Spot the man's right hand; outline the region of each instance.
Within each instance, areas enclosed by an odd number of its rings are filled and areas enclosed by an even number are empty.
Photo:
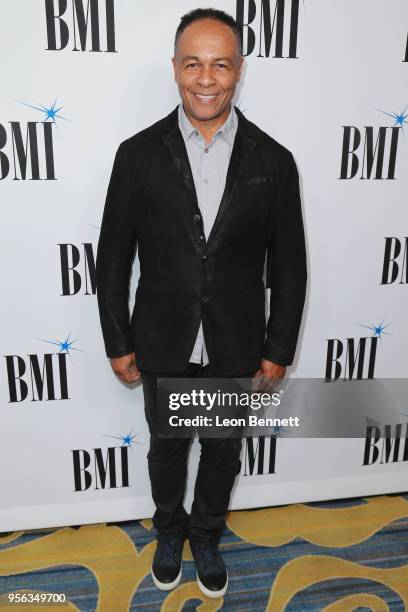
[[[113,370],[118,377],[124,382],[128,384],[138,381],[141,377],[141,373],[136,364],[135,354],[134,352],[127,355],[111,359],[111,365]]]

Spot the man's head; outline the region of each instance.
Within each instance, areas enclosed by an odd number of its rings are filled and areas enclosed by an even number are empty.
[[[207,121],[219,117],[228,110],[240,77],[243,63],[241,33],[235,21],[230,15],[215,9],[195,9],[182,17],[176,33],[174,55],[172,59],[174,70],[174,75],[185,110],[190,116],[199,121]]]

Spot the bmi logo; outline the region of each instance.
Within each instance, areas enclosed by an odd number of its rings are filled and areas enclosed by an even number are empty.
[[[348,180],[356,178],[361,180],[378,179],[395,180],[396,166],[399,138],[408,117],[406,113],[408,105],[400,113],[379,111],[393,120],[393,124],[389,126],[370,126],[358,127],[350,125],[343,127],[343,137],[341,155],[341,166],[339,179]]]
[[[276,445],[277,435],[266,436],[260,436],[259,438],[247,437],[245,439],[245,445],[243,471],[243,476],[251,476],[256,475],[271,474],[275,473]]]
[[[378,344],[384,334],[391,335],[385,330],[389,324],[384,324],[384,320],[378,325],[359,325],[372,331],[372,335],[357,338],[353,337],[342,339],[333,338],[327,340],[326,368],[325,377],[325,382],[332,382],[340,379],[347,380],[351,380],[374,379],[375,368]]]
[[[248,56],[255,52],[258,57],[288,58],[297,59],[299,12],[299,0],[237,0],[236,7],[236,20],[241,29],[243,44],[243,55]]]
[[[60,51],[66,48],[70,43],[72,51],[111,52],[116,52],[115,39],[115,23],[114,0],[67,0],[45,0],[45,13],[47,37],[47,50],[54,51]]]
[[[118,439],[123,443],[119,446],[99,447],[91,450],[81,449],[75,449],[71,450],[73,463],[74,491],[77,492],[89,490],[91,487],[96,490],[129,487],[129,468],[128,453],[133,444],[142,444],[133,440],[136,436],[132,434],[133,428],[127,435],[109,435],[108,437]]]
[[[401,423],[394,426],[388,425],[384,425],[381,427],[372,425],[367,427],[364,451],[363,465],[384,464],[402,462],[408,461],[408,423]]]
[[[383,262],[381,282],[382,285],[390,285],[395,283],[400,284],[408,284],[408,237],[401,238],[391,237],[385,237],[385,242]]]
[[[77,295],[82,290],[83,295],[94,295],[96,292],[96,271],[94,251],[92,243],[83,243],[79,246],[69,243],[59,243],[61,278],[62,296],[69,296]]]
[[[14,354],[5,355],[9,396],[9,403],[23,402],[27,400],[34,401],[64,400],[69,399],[69,389],[68,378],[67,357],[71,358],[71,351],[80,351],[81,349],[73,346],[76,340],[71,340],[71,333],[62,341],[55,339],[45,340],[41,338],[37,339],[60,348],[58,352],[34,353],[22,356]]]
[[[0,180],[8,177],[15,181],[26,180],[56,180],[54,159],[53,130],[57,123],[57,119],[68,120],[59,113],[63,107],[57,104],[57,99],[47,106],[43,105],[36,105],[20,102],[25,106],[39,111],[42,115],[42,121],[9,121],[8,125],[0,123]]]

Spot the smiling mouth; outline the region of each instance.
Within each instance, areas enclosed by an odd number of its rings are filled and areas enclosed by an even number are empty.
[[[205,102],[214,100],[218,95],[219,94],[201,94],[195,93],[194,95],[200,100],[204,101]]]

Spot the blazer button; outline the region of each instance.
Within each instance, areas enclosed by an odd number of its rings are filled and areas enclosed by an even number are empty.
[[[207,261],[208,257],[207,255],[203,255],[202,257],[202,261],[204,262]]]
[[[195,214],[193,218],[194,218],[194,220],[198,222],[198,220],[199,222],[201,218],[199,214]]]
[[[202,303],[206,303],[210,300],[209,296],[203,295],[201,298]]]

